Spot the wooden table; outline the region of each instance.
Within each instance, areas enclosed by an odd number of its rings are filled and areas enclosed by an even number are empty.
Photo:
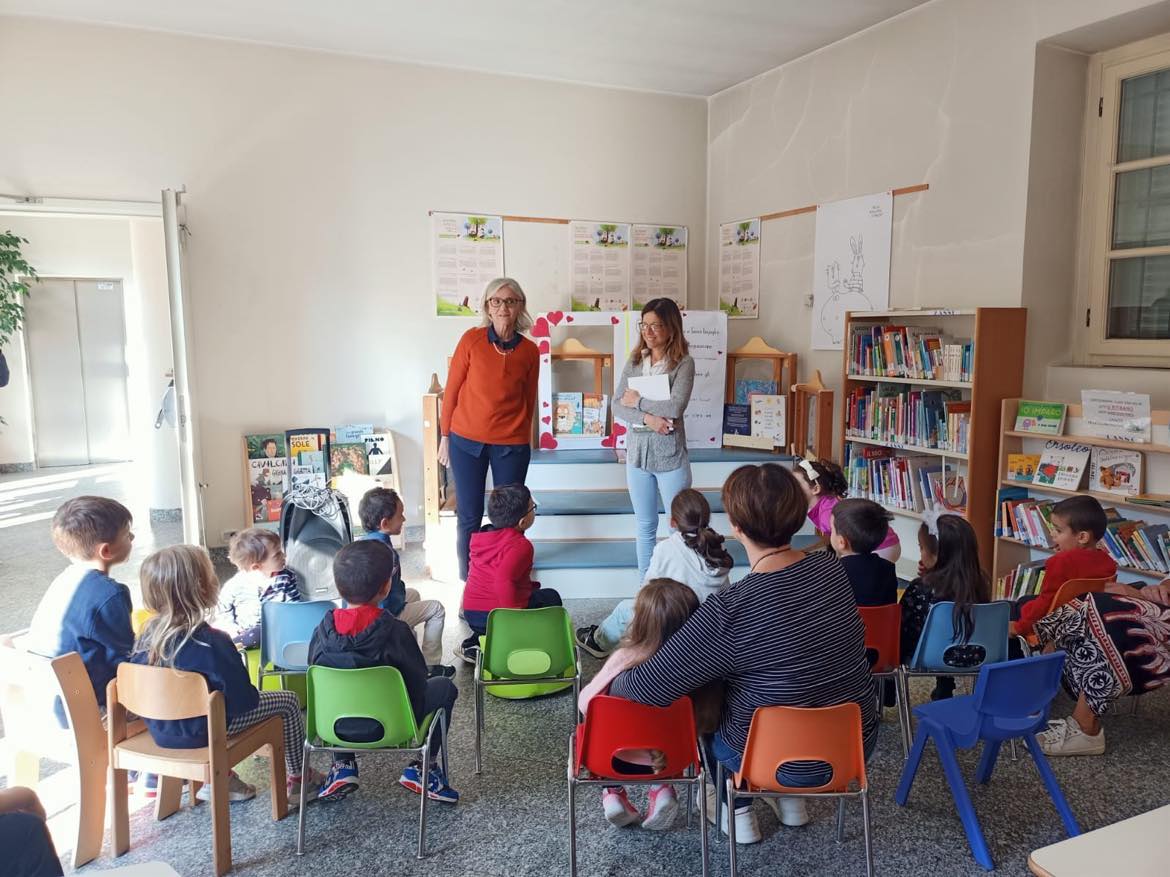
[[[1170,805],[1037,849],[1029,856],[1028,865],[1031,872],[1038,877],[1100,877],[1104,875],[1123,875],[1127,877],[1165,877],[1170,871]]]

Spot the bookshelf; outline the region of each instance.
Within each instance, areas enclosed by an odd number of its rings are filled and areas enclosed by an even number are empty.
[[[906,309],[847,313],[843,356],[842,459],[844,464],[847,448],[856,454],[863,447],[891,448],[899,457],[921,455],[934,458],[944,467],[943,477],[952,472],[963,475],[967,496],[965,516],[974,523],[979,540],[980,557],[985,569],[992,569],[995,547],[991,532],[982,523],[994,519],[998,480],[997,472],[1001,401],[1019,396],[1022,389],[1027,311],[1023,308],[979,308],[957,309]],[[966,415],[966,451],[928,446],[910,441],[890,441],[876,436],[849,435],[851,401],[857,389],[877,391],[881,384],[905,393],[939,391],[971,405]],[[957,342],[970,341],[973,345],[966,367],[970,379],[956,380],[922,376],[861,374],[853,366],[851,342],[856,332],[889,325],[917,330],[935,329],[942,335]],[[895,517],[922,520],[918,510],[885,506]],[[904,556],[914,544],[902,536]]]
[[[1001,408],[1001,432],[997,481],[999,488],[1020,488],[1028,491],[1030,498],[1058,500],[1077,495],[1094,496],[1104,507],[1127,511],[1126,518],[1146,521],[1151,524],[1170,523],[1170,509],[1133,502],[1124,495],[1087,489],[1071,490],[1013,480],[1008,477],[1008,457],[1012,454],[1042,454],[1047,441],[1056,440],[1079,443],[1090,447],[1117,448],[1142,452],[1143,458],[1144,493],[1170,492],[1170,411],[1151,410],[1151,443],[1127,442],[1081,434],[1082,406],[1069,403],[1063,435],[1053,436],[1014,430],[1020,399],[1004,399]],[[1034,545],[1010,536],[995,536],[995,550],[992,575],[993,584],[1020,565],[1039,560],[1055,552],[1052,548]],[[1118,564],[1118,575],[1137,584],[1159,581],[1167,577],[1166,573],[1125,564]],[[992,533],[998,527],[1000,510],[997,503]],[[1086,472],[1086,484],[1090,475]]]

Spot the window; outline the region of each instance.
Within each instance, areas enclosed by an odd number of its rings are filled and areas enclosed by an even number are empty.
[[[1159,49],[1137,56],[1124,50],[1101,56],[1100,95],[1091,127],[1098,132],[1092,179],[1086,182],[1096,188],[1092,203],[1096,204],[1089,283],[1089,353],[1114,357],[1170,357],[1170,49],[1170,41],[1159,40]]]

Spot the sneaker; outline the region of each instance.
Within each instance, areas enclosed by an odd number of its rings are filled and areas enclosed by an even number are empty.
[[[316,796],[318,800],[333,802],[340,800],[358,789],[358,773],[356,761],[334,761]]]
[[[130,772],[128,778],[131,789],[131,793],[149,799],[157,799],[159,778],[156,774],[134,772]]]
[[[455,672],[455,667],[451,665],[436,664],[428,667],[428,678],[448,678],[454,676]]]
[[[1035,735],[1042,751],[1048,756],[1103,755],[1105,751],[1105,738],[1103,729],[1096,735],[1089,735],[1082,730],[1077,722],[1071,718],[1050,721],[1047,730]]]
[[[737,808],[735,814],[736,844],[750,844],[759,842],[761,838],[757,820],[750,805]],[[714,826],[716,807],[716,794],[714,786],[705,783],[708,821]],[[725,806],[722,811],[721,826],[722,834],[728,834],[728,812],[729,808]]]
[[[229,782],[228,799],[230,803],[237,803],[249,800],[256,796],[256,788],[240,779],[236,772],[232,771],[229,774]],[[196,798],[201,801],[207,802],[211,801],[211,784],[203,784],[196,794]]]
[[[607,821],[616,826],[623,827],[635,824],[641,821],[640,814],[629,800],[624,787],[603,788],[602,799],[602,804],[605,817]]]
[[[602,659],[607,657],[612,651],[604,648],[596,641],[595,634],[598,629],[598,624],[576,629],[575,638],[578,646],[596,658]]]
[[[642,828],[655,831],[668,829],[673,825],[678,809],[678,801],[673,786],[668,784],[652,786],[649,791],[648,808],[646,815],[642,822]]]
[[[455,648],[454,655],[463,661],[474,666],[477,662],[479,651],[479,645],[471,645],[463,644]]]
[[[459,799],[459,793],[447,785],[446,779],[442,772],[437,766],[433,766],[428,772],[427,783],[427,793],[428,799],[449,803],[457,803]],[[399,781],[402,786],[419,795],[422,790],[421,763],[412,761],[403,771]]]
[[[775,798],[768,797],[764,799],[776,814],[782,825],[797,827],[802,826],[810,822],[804,798],[789,797]]]
[[[326,777],[311,768],[307,777],[295,776],[288,776],[286,786],[289,808],[299,807],[302,782],[305,787],[305,800],[307,804],[317,799],[320,790],[320,786]]]

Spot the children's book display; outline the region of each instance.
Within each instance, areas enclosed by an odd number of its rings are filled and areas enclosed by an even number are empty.
[[[1080,489],[1089,460],[1091,450],[1089,446],[1075,442],[1058,441],[1054,439],[1046,443],[1032,480],[1035,485],[1048,486],[1063,490],[1074,491]]]
[[[918,447],[945,450],[958,454],[967,454],[971,403],[960,398],[957,391],[907,389],[903,386],[878,383],[877,387],[855,387],[846,400],[846,435],[910,448]]]
[[[851,375],[891,377],[929,381],[970,382],[974,357],[974,345],[971,339],[950,339],[936,327],[864,324],[851,326],[849,346]]]
[[[1130,497],[1140,494],[1142,475],[1142,456],[1140,452],[1123,449],[1103,447],[1094,447],[1091,452],[1089,489],[1093,491],[1117,494]]]
[[[723,446],[740,447],[769,450],[773,447],[773,440],[771,436],[753,435],[751,404],[724,404],[723,431]]]
[[[555,404],[554,433],[560,435],[580,435],[584,434],[583,425],[583,393],[559,392],[555,394]]]
[[[751,397],[756,394],[767,395],[775,395],[777,390],[775,381],[741,379],[735,381],[735,404],[750,405]]]
[[[1031,483],[1041,460],[1041,455],[1029,454],[1009,454],[1007,461],[1007,471],[1006,476],[1007,480]]]
[[[758,437],[771,440],[770,446],[783,448],[787,440],[786,409],[786,397],[782,395],[754,393],[749,396],[752,435]]]
[[[1059,435],[1063,434],[1067,411],[1067,405],[1063,403],[1021,400],[1018,405],[1015,423],[1015,431],[1052,435]]]
[[[290,480],[286,440],[284,434],[259,434],[245,436],[244,447],[247,469],[248,491],[250,515],[249,520],[251,524],[279,522],[281,504],[284,494],[289,490]]]
[[[1019,564],[1006,575],[997,580],[993,589],[992,600],[1017,600],[1025,596],[1039,595],[1043,585],[1045,560]]]

